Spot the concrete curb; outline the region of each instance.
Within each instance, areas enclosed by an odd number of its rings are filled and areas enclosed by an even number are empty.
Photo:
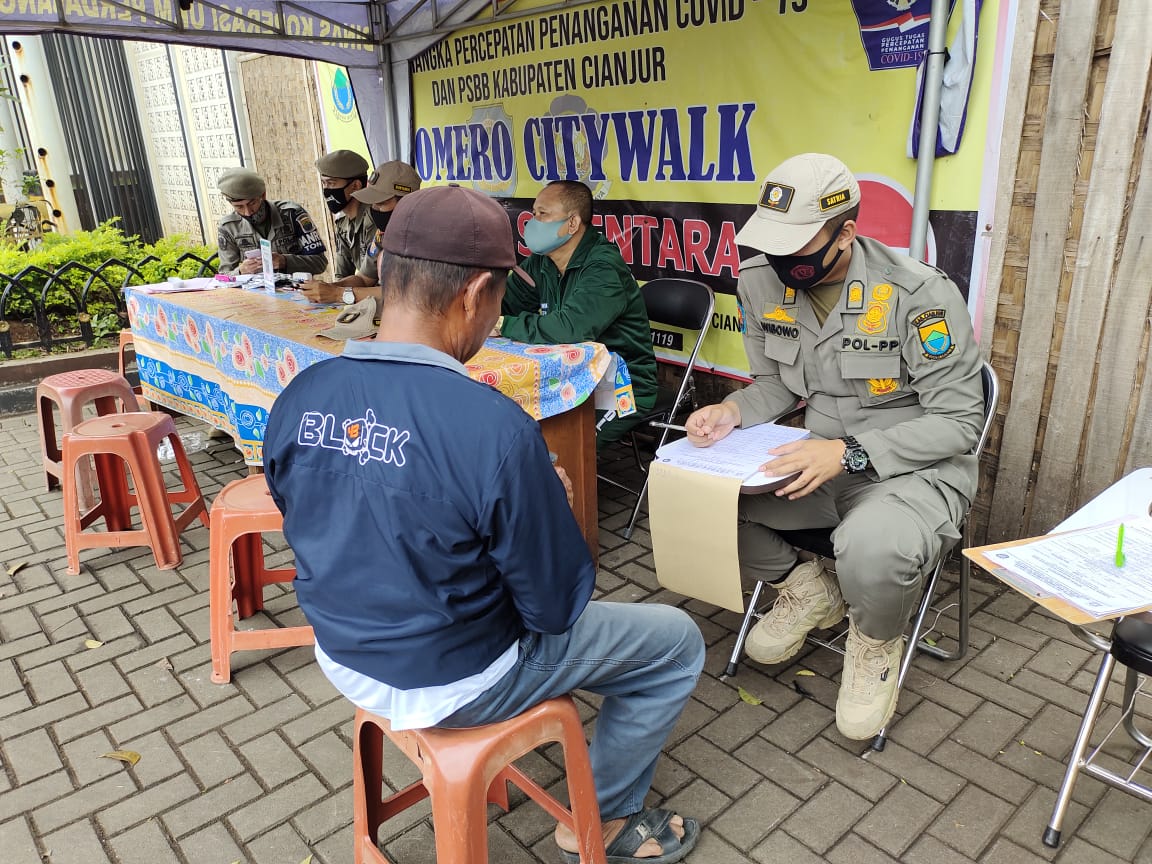
[[[74,370],[96,368],[114,370],[118,369],[118,348],[93,350],[24,360],[13,360],[0,363],[0,416],[27,413],[35,410],[35,391],[39,382],[47,376]],[[129,376],[135,386],[134,374]]]

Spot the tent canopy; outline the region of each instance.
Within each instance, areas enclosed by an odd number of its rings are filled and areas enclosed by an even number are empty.
[[[467,24],[478,12],[491,10],[492,22],[538,14],[553,8],[573,8],[596,0],[576,0],[514,11],[514,0],[345,0],[318,2],[285,2],[281,0],[250,0],[228,3],[193,0],[185,10],[177,0],[0,0],[3,32],[7,35],[57,33],[175,43],[292,56],[340,64],[347,68],[374,161],[408,156],[409,140],[400,132],[409,128],[408,59],[447,34]]]

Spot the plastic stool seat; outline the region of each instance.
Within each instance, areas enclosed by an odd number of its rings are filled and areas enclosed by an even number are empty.
[[[41,441],[42,461],[49,491],[60,485],[63,474],[61,449],[58,442],[53,414],[53,404],[59,409],[62,432],[67,434],[83,421],[85,406],[94,405],[97,415],[106,415],[119,411],[139,411],[139,404],[129,382],[121,375],[104,369],[83,369],[47,376],[38,385],[36,391],[37,416]]]
[[[437,861],[447,864],[486,864],[488,857],[486,803],[495,803],[508,810],[507,782],[515,785],[576,834],[583,864],[605,864],[606,860],[598,805],[582,724],[571,696],[548,699],[512,719],[485,726],[463,729],[429,729],[393,731],[388,720],[359,708],[355,715],[353,747],[354,833],[354,864],[392,864],[378,848],[376,838],[381,823],[427,797],[431,799]],[[571,808],[563,805],[511,763],[537,747],[557,741],[563,749]],[[422,779],[382,800],[383,742],[385,734],[421,771]]]
[[[99,416],[79,423],[63,440],[64,521],[69,575],[78,575],[80,549],[150,545],[159,569],[172,569],[182,562],[178,535],[197,517],[208,526],[207,509],[171,416],[157,412],[134,412]],[[82,507],[76,481],[78,469],[92,456],[100,498],[92,507]],[[175,455],[183,488],[169,491],[156,450],[167,439]],[[84,529],[103,516],[108,531],[84,533]],[[132,529],[131,509],[138,506],[143,529]],[[176,517],[172,517],[172,503],[189,505]],[[133,480],[134,491],[129,490],[125,467]]]
[[[259,474],[231,482],[218,494],[211,508],[210,520],[211,526],[209,576],[212,679],[216,684],[230,681],[230,655],[235,651],[314,645],[313,629],[310,625],[237,631],[233,617],[232,604],[235,599],[239,618],[248,618],[263,608],[263,589],[266,585],[293,581],[297,572],[292,568],[268,569],[265,565],[260,536],[267,532],[282,532],[282,516],[271,496],[264,475]]]

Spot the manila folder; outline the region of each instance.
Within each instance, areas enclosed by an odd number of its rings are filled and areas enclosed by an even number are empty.
[[[716,476],[680,468],[655,460],[650,467],[649,492],[649,523],[658,582],[670,590],[742,614],[744,606],[736,540],[738,501],[742,482],[738,478]]]

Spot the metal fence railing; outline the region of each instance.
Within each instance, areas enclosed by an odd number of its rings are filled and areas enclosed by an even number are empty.
[[[148,256],[132,265],[112,257],[94,268],[79,262],[70,262],[52,272],[33,265],[11,275],[0,273],[0,355],[9,360],[17,350],[37,348],[49,350],[55,346],[82,342],[90,348],[100,337],[112,335],[129,324],[123,289],[131,285],[147,284],[149,280],[141,269],[161,261],[154,256]],[[189,251],[176,258],[174,271],[189,275],[183,264],[199,264],[195,276],[215,273],[219,262],[215,255],[205,259]]]

